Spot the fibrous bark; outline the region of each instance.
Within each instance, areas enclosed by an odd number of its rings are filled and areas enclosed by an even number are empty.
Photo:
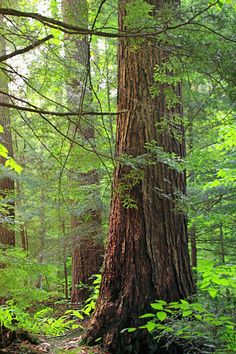
[[[103,261],[104,248],[102,242],[102,226],[101,203],[98,202],[99,198],[99,194],[98,190],[99,180],[98,171],[93,169],[85,173],[78,173],[78,188],[87,190],[85,198],[87,206],[84,211],[73,215],[71,224],[73,233],[72,256],[72,281],[71,300],[73,304],[77,305],[79,301],[84,300],[88,294],[85,288],[79,288],[80,283],[88,284],[91,283],[91,275],[99,272]],[[67,82],[67,88],[68,104],[74,108],[75,107],[81,112],[84,106],[89,107],[92,102],[92,98],[88,75],[89,69],[88,63],[89,51],[89,43],[87,37],[80,38],[71,36],[65,38],[65,48],[66,56],[69,66],[74,63],[78,70],[77,74],[73,73]],[[62,0],[62,6],[63,18],[67,23],[79,25],[87,29],[88,25],[88,9],[86,0]],[[77,129],[71,131],[74,137],[79,137],[83,139],[85,144],[89,141],[94,141],[95,137],[94,127],[90,124],[83,123],[78,121]]]
[[[161,299],[172,301],[188,297],[194,290],[189,260],[186,216],[178,205],[178,201],[181,195],[185,194],[185,174],[151,156],[148,145],[154,142],[167,153],[173,153],[182,159],[185,155],[184,130],[181,122],[182,112],[182,104],[177,103],[169,109],[165,94],[166,84],[159,84],[159,94],[153,98],[151,91],[155,65],[161,65],[169,59],[154,43],[142,43],[136,51],[125,39],[121,39],[119,45],[119,71],[118,110],[127,110],[127,114],[119,114],[117,121],[116,154],[119,159],[127,155],[135,159],[146,156],[147,162],[133,168],[128,164],[118,162],[114,173],[113,196],[110,218],[109,240],[105,257],[101,288],[96,310],[85,338],[92,342],[97,338],[102,337],[102,341],[112,353],[163,353],[155,347],[147,334],[141,331],[121,334],[121,329],[136,326],[141,322],[137,317],[148,310],[151,302],[155,299]],[[125,0],[120,0],[119,17],[119,29],[124,31]],[[171,88],[181,102],[181,84]],[[161,5],[159,1],[148,1],[157,8]],[[156,126],[162,126],[167,124],[167,128],[158,130]]]
[[[12,178],[5,176],[3,171],[0,177],[0,196],[2,205],[2,212],[0,212],[0,243],[7,245],[14,246],[15,244],[14,217],[15,219],[14,204],[14,182]],[[5,146],[8,150],[8,155],[12,157],[13,153],[12,137],[10,127],[10,112],[9,108],[5,107],[0,107],[0,124],[4,130],[1,134],[1,144]],[[0,68],[0,91],[6,94],[0,93],[0,101],[4,102],[8,102],[8,79],[1,67]],[[4,37],[0,36],[0,55],[4,55],[6,52],[6,45]],[[0,155],[0,165],[4,166],[6,159]],[[0,15],[0,26],[4,25],[3,24],[3,17],[4,16]]]

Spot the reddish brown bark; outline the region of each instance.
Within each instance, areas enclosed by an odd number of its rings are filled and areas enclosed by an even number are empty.
[[[117,163],[114,175],[113,196],[110,220],[109,239],[105,259],[101,288],[96,310],[87,333],[86,337],[90,342],[99,337],[112,353],[162,353],[152,346],[148,335],[140,331],[130,334],[121,334],[121,329],[135,326],[139,323],[138,316],[143,313],[148,311],[151,301],[155,299],[163,299],[169,301],[185,298],[193,293],[194,289],[189,261],[186,216],[178,206],[179,195],[185,193],[185,174],[157,160],[147,149],[146,144],[154,141],[167,152],[174,153],[182,158],[185,154],[184,131],[182,125],[179,121],[182,114],[182,105],[178,104],[168,110],[164,92],[166,87],[163,83],[159,88],[160,92],[158,96],[153,98],[150,92],[153,82],[154,67],[167,59],[154,44],[150,45],[147,43],[140,45],[138,50],[134,50],[124,38],[119,43],[119,72],[118,111],[127,109],[128,113],[119,115],[117,121],[116,153],[118,158],[124,154],[134,157],[146,155],[148,162],[133,171],[128,164]],[[120,0],[120,29],[124,30],[123,20],[125,0]],[[164,121],[168,123],[168,129],[157,132],[157,127]],[[176,95],[181,99],[181,85],[173,88]],[[134,207],[123,207],[128,201],[134,202]],[[157,7],[161,4],[156,1],[149,1]],[[179,138],[175,137],[177,131]]]
[[[99,273],[103,260],[104,249],[102,241],[102,226],[101,203],[98,203],[99,197],[99,191],[98,193],[99,183],[98,172],[93,169],[85,173],[78,173],[78,188],[82,187],[81,190],[86,186],[87,194],[85,197],[87,203],[87,207],[84,211],[72,216],[73,248],[72,253],[72,279],[71,302],[76,305],[81,301],[86,299],[88,292],[85,288],[79,288],[80,283],[91,284],[91,275],[95,273]],[[89,43],[87,37],[80,38],[71,36],[65,39],[66,56],[69,64],[70,60],[79,66],[77,76],[73,75],[67,80],[68,103],[79,110],[82,110],[83,106],[89,106],[92,102],[92,97],[89,84],[88,71]],[[69,23],[79,25],[85,28],[88,26],[88,9],[86,0],[62,0],[62,9],[64,20]],[[71,130],[74,137],[78,136],[83,139],[85,144],[91,140],[94,144],[95,134],[93,126],[78,121],[77,130]]]
[[[15,244],[14,217],[15,219],[14,206],[14,181],[10,177],[6,177],[2,174],[0,177],[0,197],[3,204],[2,211],[0,214],[0,243],[7,245],[14,246]],[[12,157],[13,153],[12,137],[10,127],[10,113],[9,108],[1,107],[0,110],[0,125],[3,127],[4,131],[1,135],[1,142],[8,150],[8,155]],[[8,81],[7,77],[0,67],[0,89],[7,94],[8,92]],[[4,55],[6,52],[6,46],[4,37],[0,36],[0,55]],[[1,93],[0,96],[0,101],[8,103],[8,96]],[[0,156],[0,165],[4,165],[6,161],[4,157]],[[0,25],[3,26],[3,17],[4,16],[0,15]]]

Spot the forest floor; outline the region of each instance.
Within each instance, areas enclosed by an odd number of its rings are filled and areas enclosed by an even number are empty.
[[[46,337],[42,336],[38,337],[40,344],[33,344],[28,340],[15,341],[10,345],[4,348],[0,349],[0,353],[4,354],[41,354],[45,353],[52,354],[64,354],[62,353],[69,354],[109,354],[108,352],[103,350],[98,346],[90,347],[82,345],[82,347],[79,343],[78,336],[82,333],[75,333],[73,330],[66,335],[58,337]]]

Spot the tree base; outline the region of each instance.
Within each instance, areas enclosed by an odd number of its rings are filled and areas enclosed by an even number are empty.
[[[93,345],[99,343],[111,354],[184,354],[184,350],[179,344],[173,343],[167,348],[165,348],[165,341],[158,342],[152,337],[150,333],[144,330],[138,330],[131,333],[125,332],[122,334],[120,334],[120,330],[116,327],[111,328],[99,327],[97,323],[93,320],[92,320],[85,334],[81,338],[83,342],[89,345]]]

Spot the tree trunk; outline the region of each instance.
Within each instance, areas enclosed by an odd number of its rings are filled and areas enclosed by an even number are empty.
[[[28,251],[29,247],[28,243],[28,239],[27,230],[25,224],[24,224],[20,226],[20,230],[21,244],[22,248],[24,251]]]
[[[197,266],[197,239],[196,228],[194,224],[190,227],[189,232],[190,239],[191,253],[191,262],[192,268],[196,268]],[[193,132],[194,125],[194,119],[191,111],[190,114],[188,118],[188,124],[189,128],[188,131],[189,135],[188,142],[189,153],[193,153],[192,152],[194,148],[194,130]],[[189,175],[189,179],[190,183],[194,183],[195,175],[194,171],[190,171]],[[194,278],[195,284],[197,281],[197,272],[198,271],[194,270]]]
[[[197,266],[197,245],[196,234],[196,230],[194,226],[193,226],[189,232],[190,236],[191,250],[191,263],[193,268],[196,268]]]
[[[150,90],[153,84],[154,67],[163,63],[167,58],[154,44],[150,45],[146,43],[139,46],[138,51],[130,47],[126,39],[121,39],[119,45],[119,72],[118,111],[125,111],[129,113],[119,114],[117,122],[116,154],[119,160],[120,156],[128,155],[134,158],[143,155],[150,159],[147,163],[132,169],[129,164],[118,162],[114,174],[113,197],[110,218],[109,240],[105,257],[103,277],[97,307],[86,336],[87,341],[93,341],[99,337],[112,353],[165,353],[155,348],[147,333],[140,331],[133,333],[120,334],[123,328],[136,326],[141,322],[137,317],[148,310],[151,302],[155,299],[163,299],[169,301],[179,300],[192,294],[194,290],[189,260],[186,216],[177,205],[179,196],[185,193],[185,174],[155,159],[147,148],[147,144],[152,144],[154,140],[165,152],[174,153],[182,159],[185,155],[184,131],[180,119],[182,115],[182,105],[178,104],[168,110],[164,92],[167,86],[161,83],[159,87],[159,95],[153,99]],[[125,30],[123,23],[125,0],[121,0],[119,12],[119,27],[121,31]],[[163,122],[168,124],[168,129],[157,132],[157,124],[161,126]],[[177,85],[173,90],[181,100],[181,86]],[[158,8],[159,3],[153,1],[149,2]]]
[[[39,265],[44,263],[45,254],[45,252],[47,245],[46,241],[47,227],[47,223],[46,225],[47,220],[47,216],[45,208],[46,199],[46,195],[44,190],[42,187],[40,194],[40,204],[39,223],[40,221],[39,228],[39,241],[38,239],[39,245],[39,253],[37,257]],[[36,282],[36,287],[40,289],[43,289],[43,274],[40,274]],[[45,178],[43,173],[42,176],[43,182],[45,182]]]
[[[219,226],[219,232],[220,230],[219,237],[219,254],[221,262],[224,266],[225,262],[225,254],[224,239],[223,226],[223,222],[221,222]]]
[[[100,272],[103,260],[104,249],[102,241],[102,222],[101,205],[98,188],[99,188],[99,180],[98,171],[93,169],[85,173],[78,173],[79,187],[82,193],[85,186],[86,188],[85,197],[87,205],[84,211],[72,216],[73,247],[72,256],[72,283],[71,300],[73,304],[77,305],[79,301],[83,300],[87,297],[88,292],[85,288],[81,289],[77,286],[81,283],[87,284],[91,283],[90,279],[92,274]],[[65,38],[65,48],[67,63],[74,63],[78,69],[77,75],[72,75],[67,82],[68,104],[77,108],[79,112],[84,106],[89,107],[92,102],[92,96],[90,88],[88,75],[89,69],[88,63],[89,49],[89,43],[86,37],[81,38],[70,36],[70,38]],[[86,0],[62,0],[62,8],[63,18],[65,22],[78,25],[84,28],[88,28],[88,9]],[[95,138],[95,133],[92,125],[78,121],[77,130],[73,130],[72,134],[74,138],[78,136],[83,139],[86,144],[88,140],[93,141]]]
[[[4,175],[0,177],[0,197],[3,204],[2,210],[0,217],[0,243],[7,245],[14,246],[15,244],[14,217],[15,219],[14,204],[14,181],[9,177],[5,177]],[[1,139],[0,143],[4,145],[8,150],[8,155],[12,157],[13,155],[13,150],[12,137],[10,127],[10,112],[9,108],[1,107],[0,110],[0,125],[3,127],[4,131],[1,135]],[[8,79],[3,70],[1,65],[0,80],[0,90],[8,94]],[[6,45],[4,37],[0,36],[0,55],[4,55],[6,52]],[[0,101],[8,103],[8,96],[0,92]],[[5,158],[0,156],[0,165],[5,165]],[[3,17],[4,16],[0,15],[0,26],[3,27]]]

